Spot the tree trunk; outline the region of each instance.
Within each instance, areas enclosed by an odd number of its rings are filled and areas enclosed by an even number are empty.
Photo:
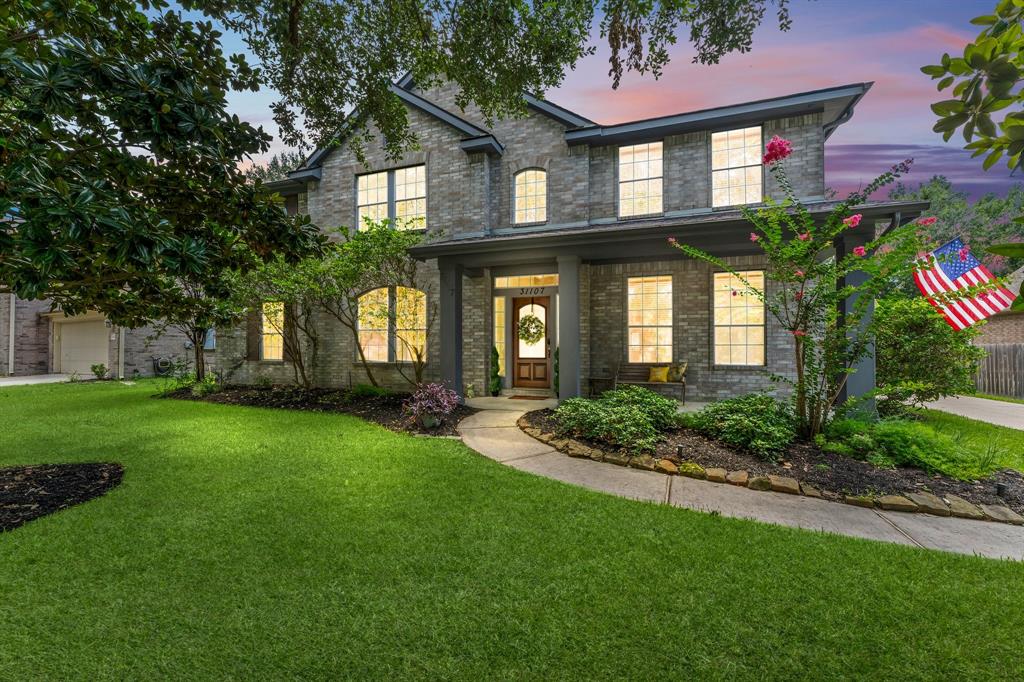
[[[195,372],[196,380],[200,382],[204,380],[206,375],[205,358],[205,345],[208,331],[204,328],[203,329],[193,328],[188,335],[193,345],[193,353],[195,365]]]

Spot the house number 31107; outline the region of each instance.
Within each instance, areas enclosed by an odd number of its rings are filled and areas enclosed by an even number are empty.
[[[520,295],[527,296],[533,296],[540,295],[544,293],[544,287],[524,287],[520,289]]]

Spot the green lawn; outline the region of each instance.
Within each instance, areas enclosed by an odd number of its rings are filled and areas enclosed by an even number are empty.
[[[923,421],[958,440],[965,448],[982,458],[990,458],[992,462],[992,469],[1009,468],[1024,471],[1024,431],[995,425],[936,410],[926,409],[921,411]]]
[[[1019,640],[1024,629],[1024,566],[762,525],[597,494],[521,473],[479,457],[456,441],[404,437],[346,416],[262,410],[150,399],[154,384],[101,383],[0,390],[0,464],[118,459],[127,468],[123,484],[104,497],[0,535],[0,679],[307,678],[615,679],[692,678],[1021,678],[1024,674]]]
[[[1024,404],[1024,399],[1020,399],[1011,397],[994,395],[982,393],[977,393],[972,396],[975,397],[1004,402],[1020,404]]]

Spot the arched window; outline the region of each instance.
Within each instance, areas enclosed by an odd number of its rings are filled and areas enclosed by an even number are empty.
[[[533,168],[520,171],[514,176],[514,199],[513,222],[517,224],[542,223],[547,221],[546,212],[546,170]]]
[[[358,322],[359,342],[366,359],[371,362],[409,362],[426,360],[427,312],[426,294],[420,290],[403,287],[391,287],[372,290],[359,297]]]

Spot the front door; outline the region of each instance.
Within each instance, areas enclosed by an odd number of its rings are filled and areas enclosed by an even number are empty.
[[[514,315],[513,320],[513,361],[514,365],[513,386],[527,388],[551,388],[550,330],[550,296],[513,298]],[[521,320],[532,317],[540,321],[539,325],[531,319],[526,325],[535,328],[543,327],[543,331],[538,340],[522,340],[519,332]]]

